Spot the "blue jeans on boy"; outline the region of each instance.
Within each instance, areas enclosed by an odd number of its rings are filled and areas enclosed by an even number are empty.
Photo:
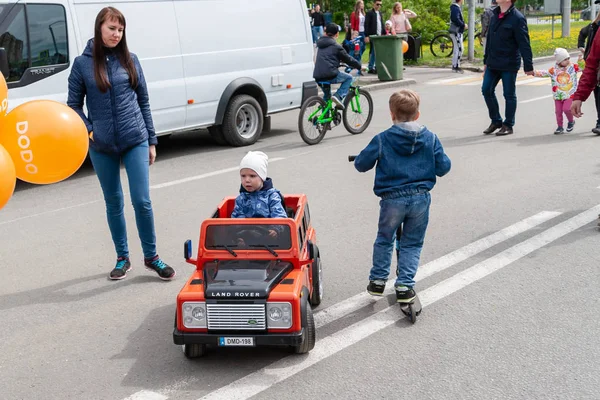
[[[503,93],[505,100],[505,118],[504,125],[511,127],[515,125],[515,117],[517,105],[516,84],[517,72],[507,71],[502,71],[486,68],[482,85],[482,92],[489,112],[489,116],[492,122],[497,125],[502,124],[502,118],[500,114],[499,105],[495,93],[495,89],[501,79],[503,86]]]
[[[127,240],[126,225],[124,214],[124,199],[120,176],[120,165],[122,160],[128,177],[131,199],[135,212],[136,223],[145,259],[156,256],[156,242],[153,213],[149,191],[149,143],[145,141],[121,154],[104,153],[89,149],[90,158],[99,180],[104,196],[108,222],[115,248],[118,257],[128,257],[129,253]]]
[[[338,70],[338,75],[333,79],[329,81],[333,84],[342,83],[338,89],[335,94],[335,96],[342,100],[345,98],[349,91],[353,78],[350,74]],[[328,101],[328,98],[324,99]]]
[[[408,193],[402,197],[397,197],[386,199],[384,195],[380,203],[380,213],[378,231],[373,250],[373,266],[370,272],[369,280],[386,282],[389,276],[397,229],[402,223],[402,235],[399,241],[399,247],[396,286],[405,286],[411,288],[415,285],[414,279],[419,265],[421,251],[423,245],[429,218],[429,210],[431,202],[430,192],[423,190]]]

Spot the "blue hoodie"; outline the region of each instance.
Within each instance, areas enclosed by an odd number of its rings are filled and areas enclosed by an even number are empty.
[[[422,190],[431,190],[436,182],[436,176],[442,177],[449,172],[451,167],[451,161],[444,152],[442,145],[437,136],[426,128],[415,122],[409,122],[395,125],[374,137],[368,145],[356,158],[354,164],[356,169],[360,172],[365,172],[377,165],[375,177],[374,192],[378,197],[391,198],[410,195]]]
[[[240,194],[235,201],[235,205],[230,218],[287,218],[287,214],[283,205],[281,193],[273,187],[272,180],[267,177],[261,189],[254,192],[248,192],[242,185],[240,188]]]
[[[136,54],[130,53],[138,76],[138,84],[136,89],[131,87],[128,73],[121,65],[115,54],[110,49],[105,49],[106,62],[108,78],[111,86],[106,93],[102,93],[97,87],[94,75],[93,50],[93,39],[90,39],[82,55],[75,58],[68,81],[68,97],[67,104],[78,113],[86,125],[88,133],[93,131],[93,138],[90,138],[90,147],[97,151],[109,153],[120,153],[145,141],[152,145],[157,145],[157,140],[151,114],[147,87],[141,66]],[[87,108],[87,118],[82,109],[85,97]]]

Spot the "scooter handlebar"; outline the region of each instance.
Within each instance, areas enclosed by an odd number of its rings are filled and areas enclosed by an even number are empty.
[[[349,155],[348,157],[348,161],[351,162],[353,162],[357,156],[355,155]]]

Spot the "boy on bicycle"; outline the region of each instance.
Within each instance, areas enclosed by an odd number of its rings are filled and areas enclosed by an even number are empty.
[[[429,191],[434,187],[437,177],[443,176],[450,171],[451,163],[436,135],[418,123],[420,98],[415,91],[404,89],[393,94],[389,101],[390,111],[393,122],[392,127],[374,137],[365,149],[355,158],[354,165],[359,172],[365,172],[376,166],[374,193],[381,198],[378,231],[373,250],[373,263],[369,278],[368,293],[377,296],[383,295],[390,270],[392,254],[398,228],[402,225],[402,234],[399,240],[397,275],[395,284],[396,298],[398,303],[411,303],[416,296],[413,288],[428,223],[431,199]]]
[[[339,34],[339,26],[330,22],[325,29],[325,35],[316,41],[318,50],[313,74],[313,78],[318,82],[328,81],[332,84],[337,83],[341,83],[341,85],[332,98],[333,103],[339,108],[344,108],[344,100],[352,83],[352,76],[339,70],[340,62],[341,61],[360,71],[361,67],[361,63],[349,55],[337,41]],[[328,101],[329,93],[324,93],[324,99]]]

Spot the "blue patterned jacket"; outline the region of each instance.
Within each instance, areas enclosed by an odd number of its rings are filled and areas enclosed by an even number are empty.
[[[236,198],[234,210],[232,211],[231,218],[287,218],[287,214],[284,207],[281,193],[273,187],[271,178],[267,178],[263,183],[263,187],[259,190],[254,192],[248,192],[242,185],[240,188],[240,195]]]

